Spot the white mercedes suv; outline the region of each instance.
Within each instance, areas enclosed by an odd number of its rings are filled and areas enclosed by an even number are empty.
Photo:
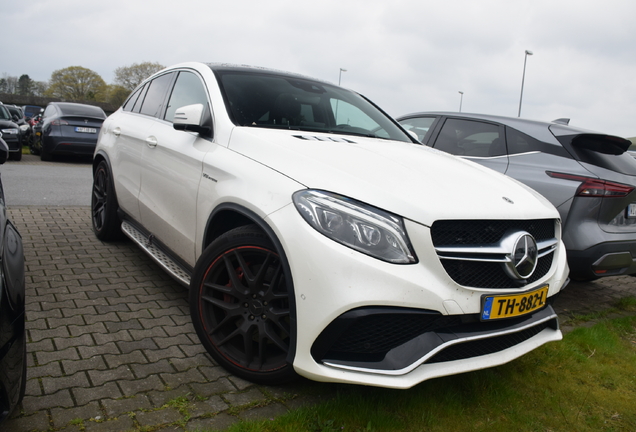
[[[427,379],[500,365],[562,336],[551,302],[567,282],[568,271],[558,212],[548,201],[528,188],[496,172],[421,145],[378,107],[357,93],[305,76],[258,68],[218,64],[185,63],[162,70],[141,84],[118,111],[103,122],[93,162],[92,219],[95,236],[106,242],[127,235],[190,291],[191,316],[198,335],[210,355],[231,373],[257,383],[279,384],[299,374],[315,380],[407,388]]]

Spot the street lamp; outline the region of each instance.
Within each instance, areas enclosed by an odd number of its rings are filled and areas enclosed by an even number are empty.
[[[462,91],[457,92],[460,94],[460,99],[459,112],[461,112],[463,97],[464,92]]]
[[[524,65],[522,79],[521,91],[520,98],[518,114],[518,117],[520,117],[522,101],[523,92],[525,76],[526,66],[527,56],[529,55],[533,55],[533,51],[525,50]]]
[[[347,70],[342,68],[340,68],[339,77],[339,84],[338,84],[340,87],[341,81],[342,72],[347,72]]]

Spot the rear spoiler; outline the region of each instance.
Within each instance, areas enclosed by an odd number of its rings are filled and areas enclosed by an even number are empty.
[[[574,147],[585,149],[603,154],[614,155],[620,155],[626,152],[632,144],[629,140],[615,136],[599,134],[579,134],[572,139],[571,144]]]

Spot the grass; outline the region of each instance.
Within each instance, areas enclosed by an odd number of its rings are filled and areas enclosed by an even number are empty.
[[[318,384],[313,388],[334,396],[326,402],[292,411],[272,420],[235,423],[228,431],[233,432],[324,432],[347,431],[355,432],[372,431],[489,431],[636,431],[636,315],[603,321],[589,328],[579,328],[566,335],[563,341],[546,345],[504,366],[466,374],[427,381],[409,390],[395,390],[346,385]],[[633,298],[624,301],[624,307],[632,310],[636,302]]]

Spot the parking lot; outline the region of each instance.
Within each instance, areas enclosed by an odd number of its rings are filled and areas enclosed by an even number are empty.
[[[3,431],[14,432],[59,430],[70,431],[122,431],[149,428],[153,430],[194,430],[202,427],[223,429],[240,419],[272,418],[298,406],[321,400],[315,394],[317,388],[326,389],[303,379],[286,386],[257,386],[229,374],[213,362],[199,343],[190,319],[186,289],[172,280],[131,242],[106,244],[96,239],[91,230],[90,209],[86,206],[21,205],[10,207],[9,213],[24,239],[27,274],[28,384],[21,412],[3,426]],[[571,317],[608,308],[618,298],[636,294],[636,278],[623,276],[603,279],[592,283],[571,283],[557,301],[556,306],[566,330]],[[26,157],[21,163],[40,163]]]

